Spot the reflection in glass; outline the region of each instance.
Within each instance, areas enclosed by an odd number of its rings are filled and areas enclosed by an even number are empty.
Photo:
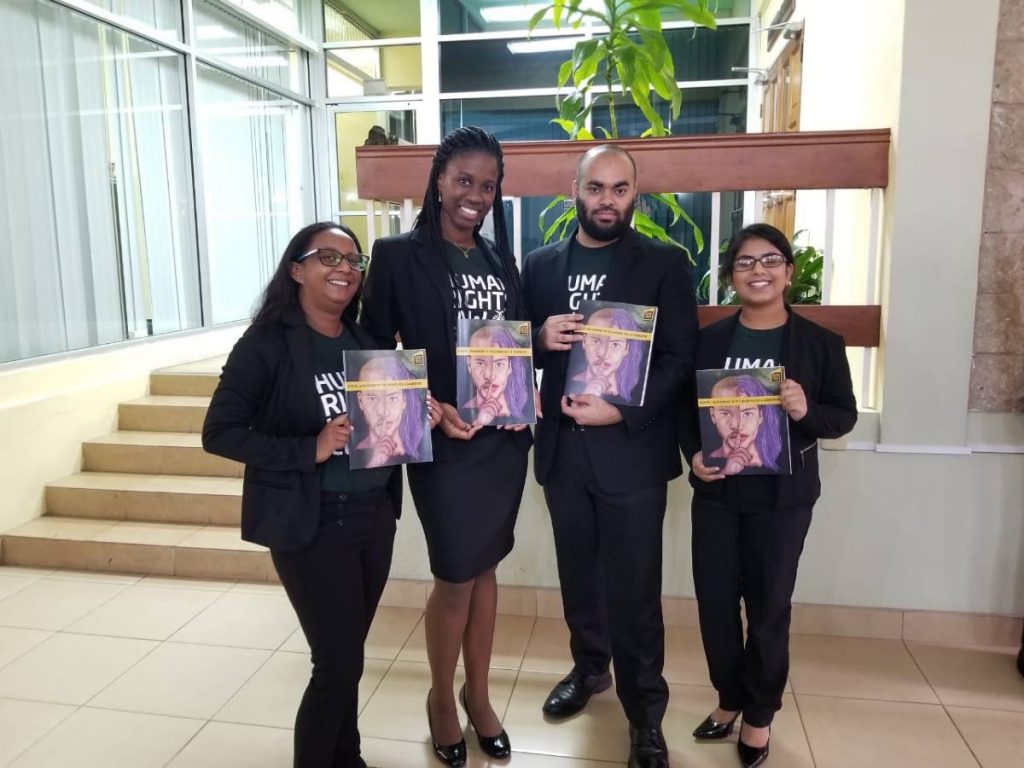
[[[463,40],[440,43],[440,79],[441,91],[446,93],[556,87],[559,66],[569,58],[577,37],[559,38]]]
[[[140,23],[151,30],[156,37],[178,41],[182,40],[181,0],[146,0],[146,2],[134,2],[123,0],[84,0],[86,5],[90,5],[122,18]]]
[[[179,55],[50,3],[23,0],[4,8],[0,45],[19,54],[0,61],[0,135],[0,188],[8,191],[0,212],[0,361],[14,360],[195,327],[201,322],[188,147],[183,59]]]
[[[422,72],[420,45],[335,49],[326,51],[328,96],[334,98],[418,93],[422,91]]]
[[[303,95],[307,94],[306,54],[284,39],[263,31],[207,0],[194,0],[195,42],[198,49],[207,56],[214,57],[235,68],[279,86]]]
[[[247,318],[260,291],[268,281],[291,235],[311,220],[314,214],[308,108],[214,69],[200,65],[197,98],[208,246],[213,323],[220,323]]]
[[[313,12],[313,5],[316,0],[226,0],[265,22],[272,28],[293,34],[308,36],[312,34]]]
[[[550,5],[550,3],[528,2],[520,0],[438,0],[441,31],[442,35],[471,33],[527,30],[529,20],[536,11]],[[554,28],[549,15],[537,28],[542,29]]]
[[[456,99],[442,101],[441,110],[442,115],[441,134],[444,135],[456,128],[467,125],[476,125],[490,132],[501,141],[558,140],[566,138],[565,131],[550,122],[557,115],[554,96],[535,96],[475,99]]]
[[[420,36],[420,0],[388,0],[384,2],[377,0],[324,0],[325,38],[326,42],[343,42],[408,37]]]

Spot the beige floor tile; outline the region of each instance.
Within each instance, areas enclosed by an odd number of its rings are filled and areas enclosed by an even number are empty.
[[[142,714],[82,708],[62,722],[12,763],[10,768],[54,768],[58,766],[72,766],[79,768],[163,768],[203,725],[202,721]]]
[[[961,648],[913,643],[908,643],[908,647],[943,704],[952,706],[977,707],[1024,712],[1024,679],[1016,672],[1015,661],[1016,649]]]
[[[111,528],[116,525],[116,521],[87,519],[81,518],[40,517],[11,530],[5,531],[5,535],[71,540],[90,540],[100,533]]]
[[[692,738],[692,730],[717,706],[717,696],[712,688],[703,686],[671,685],[669,705],[663,725],[673,764],[690,768],[735,768],[738,764],[736,745],[740,728],[736,728],[732,736],[720,742],[698,742]],[[814,764],[795,699],[790,693],[783,696],[783,708],[776,716],[772,727],[771,760],[769,764],[786,768],[813,768]]]
[[[367,763],[375,768],[436,768],[441,764],[433,754],[430,746],[425,739],[421,741],[405,741],[376,738],[368,738],[364,736],[361,741],[362,756]],[[485,756],[471,747],[468,751],[467,768],[486,768],[488,762]],[[518,765],[514,755],[511,760],[503,761],[494,765]]]
[[[102,472],[81,472],[47,484],[47,488],[63,488],[101,490],[125,490],[137,487],[144,476],[130,473]]]
[[[309,655],[287,652],[276,652],[241,686],[214,716],[217,721],[282,728],[292,728],[301,698],[310,678],[311,666]]]
[[[284,643],[279,646],[278,650],[286,652],[308,654],[310,651],[303,632],[301,626],[291,634]]]
[[[239,551],[266,552],[268,548],[241,540],[240,530],[236,527],[230,526],[207,526],[192,533],[178,543],[183,547],[206,549]]]
[[[229,592],[219,596],[217,600],[172,636],[171,641],[204,644],[275,650],[298,628],[297,618],[287,598],[271,595]]]
[[[664,624],[668,627],[678,626],[695,628],[699,626],[696,600],[694,598],[662,597]]]
[[[548,755],[523,752],[514,748],[512,757],[508,760],[493,761],[488,765],[496,768],[500,768],[507,765],[516,768],[621,768],[622,764],[618,762],[610,762],[558,757]]]
[[[280,583],[271,584],[240,581],[234,584],[229,591],[234,592],[243,592],[247,593],[271,595],[282,597],[287,597],[286,593],[283,587]]]
[[[132,586],[68,627],[69,632],[161,640],[165,640],[217,599],[219,593],[207,590],[171,589],[142,586]]]
[[[521,664],[530,639],[535,619],[531,616],[507,615],[499,614],[496,618],[491,667],[514,670],[518,670]],[[398,656],[399,660],[405,661],[428,662],[423,620],[420,620]]]
[[[166,643],[159,647],[89,702],[90,706],[172,716],[208,719],[214,715],[268,659],[269,652],[260,650]]]
[[[1021,619],[1016,617],[962,613],[923,611],[906,611],[903,620],[903,639],[909,642],[917,642],[957,646],[970,645],[1017,645],[1021,636]]]
[[[269,551],[228,550],[215,548],[186,547],[180,545],[174,549],[173,575],[178,577],[237,581],[241,580],[261,582],[272,581],[274,572]]]
[[[0,699],[0,766],[6,766],[12,760],[75,711],[75,707],[48,703]]]
[[[159,588],[202,590],[218,592],[226,592],[236,583],[233,581],[207,580],[179,577],[146,576],[139,582],[140,586]]]
[[[161,369],[155,372],[159,374],[196,375],[207,376],[211,375],[219,377],[223,367],[227,359],[227,355],[221,355],[201,360],[172,366]]]
[[[422,616],[422,611],[415,608],[380,606],[377,611],[366,641],[365,654],[367,658],[389,660],[395,659],[412,634]]]
[[[125,589],[127,585],[119,583],[104,583],[49,579],[39,580],[10,596],[0,601],[0,626],[11,626],[27,628],[58,630],[62,629],[106,602]]]
[[[791,663],[790,678],[794,690],[799,694],[829,695],[856,698],[925,703],[938,703],[931,688],[901,641],[854,638],[807,636],[792,636],[791,641]]]
[[[498,592],[497,613],[502,614],[507,614],[532,617],[536,616],[536,589],[532,587],[505,586],[499,585]]]
[[[68,704],[83,704],[127,671],[155,647],[156,643],[150,641],[59,633],[41,643],[11,662],[0,671],[0,689],[7,697]]]
[[[810,696],[797,693],[797,697],[803,722],[816,764],[824,768],[862,768],[867,765],[876,768],[977,768],[977,763],[943,708],[937,705]]]
[[[552,688],[563,675],[522,670],[519,674],[504,722],[514,749],[565,757],[578,757],[594,760],[609,760],[622,765],[627,759],[629,750],[628,727],[619,702],[612,689],[592,697],[582,714],[557,723],[546,722],[540,708]]]
[[[292,765],[293,747],[293,731],[283,729],[215,722],[209,722],[170,763],[168,768],[281,768]]]
[[[39,579],[25,576],[7,575],[2,571],[0,571],[0,600],[1,600],[17,592],[35,582]]]
[[[538,618],[546,618],[551,619],[564,620],[564,614],[562,600],[560,590],[553,588],[538,588],[536,592],[537,608],[537,614]]]
[[[53,568],[43,568],[16,566],[4,564],[0,566],[0,575],[12,577],[22,577],[37,580],[53,573]]]
[[[363,710],[360,719],[360,730],[363,735],[381,738],[392,738],[417,742],[427,740],[429,733],[426,718],[425,702],[427,693],[430,688],[430,674],[428,665],[419,663],[395,661]],[[504,716],[517,674],[510,670],[493,669],[490,676],[491,703],[499,719]],[[457,692],[464,679],[461,669],[456,672],[453,694]],[[465,725],[464,713],[459,711]]]
[[[0,668],[22,655],[53,635],[52,631],[4,627],[0,627]]]
[[[699,629],[685,626],[668,626],[665,635],[665,658],[664,677],[670,684],[703,685],[711,685]]]
[[[525,671],[555,673],[563,676],[569,672],[573,665],[572,658],[569,647],[569,632],[563,618],[537,618],[520,668]]]
[[[158,546],[175,546],[201,530],[201,526],[193,525],[166,523],[134,522],[118,522],[112,527],[100,532],[93,537],[94,541],[117,543],[140,544]]]
[[[1024,763],[1024,713],[953,707],[947,707],[947,711],[983,768],[1006,768]]]
[[[424,609],[429,585],[425,582],[399,579],[389,579],[382,594],[380,605],[386,606]]]
[[[803,634],[871,638],[897,640],[903,639],[903,611],[888,609],[856,608],[850,607],[807,604],[797,604],[793,606],[791,632],[795,634]]]
[[[54,571],[45,578],[69,581],[81,581],[101,583],[131,585],[137,583],[143,579],[143,574],[123,573],[108,573],[96,571],[61,568]]]

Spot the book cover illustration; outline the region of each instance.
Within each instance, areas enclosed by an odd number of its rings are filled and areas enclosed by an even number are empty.
[[[643,406],[657,316],[657,307],[643,306],[614,302],[585,300],[580,302],[579,313],[583,315],[583,340],[573,346],[570,352],[564,395],[594,394],[611,403]]]
[[[352,429],[349,441],[350,468],[354,470],[433,461],[427,400],[428,393],[426,354],[422,349],[408,350],[347,351],[343,352],[349,417]]]
[[[456,366],[458,410],[460,417],[469,424],[491,426],[529,424],[536,424],[531,326],[528,321],[487,320],[459,318],[457,328]]]
[[[791,474],[788,417],[780,405],[779,390],[786,373],[782,367],[768,368],[697,370],[698,402],[703,459],[706,466],[717,466],[725,475],[750,475]]]

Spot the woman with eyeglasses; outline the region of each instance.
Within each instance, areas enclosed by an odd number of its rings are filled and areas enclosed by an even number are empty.
[[[785,300],[794,269],[792,247],[783,233],[767,224],[752,224],[735,235],[721,259],[721,277],[729,281],[740,301],[740,312],[700,330],[695,369],[738,369],[785,366],[785,378],[780,387],[781,406],[788,417],[792,475],[730,475],[704,461],[694,392],[687,398],[679,443],[691,466],[692,504],[692,561],[701,632],[711,680],[719,695],[718,707],[692,732],[699,741],[727,738],[742,713],[738,745],[740,761],[747,768],[763,764],[769,754],[770,725],[781,704],[788,673],[791,603],[799,560],[820,488],[816,441],[840,436],[852,430],[858,415],[843,338],[793,312]],[[747,631],[745,639],[740,614],[741,599],[746,613]]]
[[[371,336],[357,325],[356,316],[362,281],[368,262],[353,231],[329,221],[306,226],[291,239],[247,329],[228,357],[203,426],[203,447],[207,451],[245,464],[242,500],[242,539],[269,547],[275,569],[296,612],[312,654],[313,672],[297,713],[294,735],[295,768],[364,768],[357,725],[359,681],[363,671],[364,642],[387,579],[401,500],[401,473],[395,466],[351,472],[347,450],[350,435],[342,352],[376,347]],[[430,427],[437,424],[441,410],[430,400]]]

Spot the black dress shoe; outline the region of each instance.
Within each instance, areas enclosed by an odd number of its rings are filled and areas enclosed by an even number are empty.
[[[586,677],[573,670],[553,688],[542,708],[545,715],[554,718],[566,718],[581,711],[593,695],[608,689],[612,683],[612,675],[607,671],[602,674]]]
[[[470,723],[477,735],[479,744],[483,752],[493,758],[505,758],[510,756],[511,750],[509,738],[506,731],[502,729],[499,735],[492,737],[487,737],[481,734],[474,722],[466,701],[466,688],[465,683],[460,690],[459,700],[467,715]]]
[[[695,739],[710,740],[724,739],[733,733],[734,725],[740,713],[737,713],[732,719],[727,722],[717,722],[710,714],[692,733]]]
[[[753,747],[743,742],[742,738],[737,742],[737,746],[740,759],[744,768],[754,768],[761,765],[768,759],[769,751],[770,737],[763,747]]]
[[[429,727],[433,749],[436,756],[445,764],[454,768],[461,768],[466,765],[467,755],[467,749],[465,740],[463,739],[453,744],[447,745],[441,745],[434,739],[433,734],[432,717],[430,711],[430,691],[428,691],[426,702],[426,707]]]
[[[667,746],[660,728],[651,728],[637,729],[630,725],[630,733],[631,745],[628,763],[628,768],[669,768],[669,756]]]

